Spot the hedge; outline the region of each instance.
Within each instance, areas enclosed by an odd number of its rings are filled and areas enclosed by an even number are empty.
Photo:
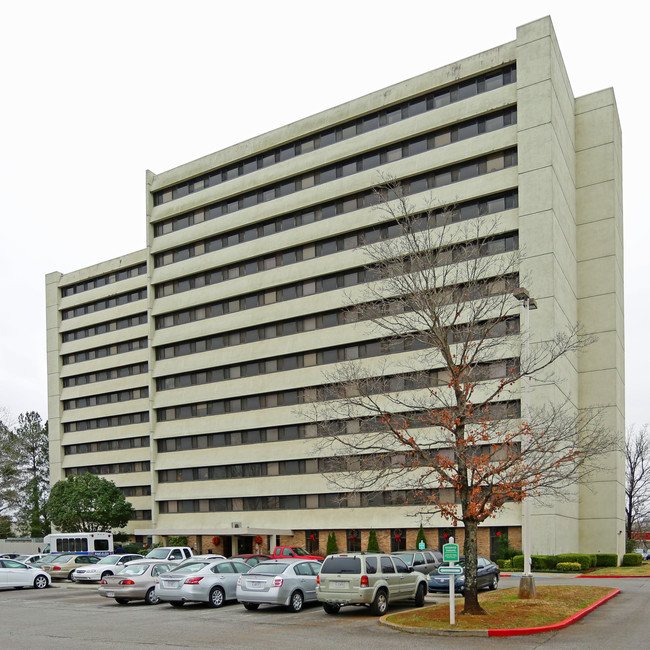
[[[596,566],[603,567],[618,567],[618,556],[615,554],[596,554]]]
[[[642,564],[643,558],[642,554],[636,553],[625,553],[622,560],[621,566],[638,566]]]
[[[578,562],[559,562],[556,566],[556,570],[564,572],[568,572],[579,571],[581,570],[581,564]]]
[[[572,553],[565,554],[561,554],[557,555],[557,560],[558,564],[563,563],[569,562],[570,563],[574,562],[579,563],[582,570],[590,569],[591,563],[591,556],[586,554]]]

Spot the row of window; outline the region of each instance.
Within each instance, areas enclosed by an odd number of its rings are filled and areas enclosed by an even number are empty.
[[[64,424],[64,433],[90,430],[119,426],[126,426],[136,424],[145,423],[149,421],[149,412],[136,412],[138,413],[124,414],[115,416],[98,418],[72,422]]]
[[[317,242],[312,242],[248,260],[214,268],[208,271],[158,284],[155,289],[155,296],[159,298],[200,288],[245,276],[267,271],[271,269],[333,254],[405,235],[405,225],[393,220],[377,226],[361,229]],[[478,201],[469,202],[452,211],[438,210],[431,214],[425,213],[409,218],[409,226],[414,230],[422,230],[435,227],[447,222],[457,222],[500,212],[517,207],[516,193],[509,192]],[[193,251],[209,252],[211,247],[195,243],[191,246]]]
[[[190,226],[291,194],[303,188],[303,176],[296,179],[287,179],[278,184],[253,192],[231,198],[157,222],[154,226],[154,236],[159,236],[184,229]],[[487,156],[445,167],[406,179],[401,179],[402,184],[408,187],[408,193],[413,194],[430,190],[504,168],[513,164],[511,160],[509,165],[505,163],[504,152],[496,152]],[[359,209],[376,205],[378,196],[370,189],[299,211],[290,216],[295,221],[298,214],[302,225]],[[381,164],[381,155],[377,154],[377,167]],[[332,172],[335,176],[327,181],[331,181],[336,177],[338,167]],[[316,184],[313,176],[309,183]],[[349,174],[356,173],[350,169]]]
[[[317,315],[309,315],[277,322],[259,327],[253,327],[240,329],[229,332],[177,343],[156,347],[156,360],[167,359],[259,341],[311,331],[324,329],[358,321],[360,316],[357,310],[342,309],[323,312]],[[486,284],[487,289],[495,293],[500,293],[511,290],[518,286],[518,275],[509,276],[495,279]],[[386,314],[395,313],[390,304],[386,302],[377,309],[390,309]],[[383,315],[378,312],[377,317]]]
[[[399,353],[429,347],[415,335],[407,338],[381,338],[360,343],[314,350],[262,360],[162,377],[156,380],[157,391],[169,390],[254,376],[346,361]],[[499,323],[484,323],[480,325],[482,335],[492,338],[519,333],[518,317]],[[463,331],[457,328],[449,331],[449,342],[452,344],[458,341]],[[429,385],[440,385],[441,381],[437,382]],[[425,371],[430,374],[437,371]],[[435,380],[432,375],[429,380]]]
[[[131,449],[146,447],[150,447],[150,440],[149,436],[140,436],[132,438],[126,438],[103,441],[99,441],[69,445],[63,445],[64,455],[70,455],[109,451]]]
[[[90,349],[74,353],[66,354],[62,356],[62,364],[67,365],[97,359],[147,348],[149,340],[145,337]]]
[[[140,399],[148,397],[149,393],[148,387],[136,388],[76,398],[63,401],[63,411],[109,404],[123,402]]]
[[[350,269],[340,272],[308,279],[262,291],[255,292],[157,316],[155,320],[156,329],[172,327],[246,310],[317,294],[355,286],[379,279],[379,271],[365,266]],[[479,256],[492,255],[515,250],[518,246],[518,234],[508,233],[483,242],[482,246],[473,252],[456,245],[450,248],[448,260],[442,255],[438,257],[441,264],[447,264],[455,261],[455,256],[462,256],[466,259],[473,254]]]
[[[66,286],[60,288],[62,298],[89,290],[97,288],[134,277],[146,274],[147,268],[146,262],[114,272],[101,275],[91,279]]]
[[[154,205],[158,206],[168,202],[270,166],[312,151],[400,121],[413,116],[516,82],[516,65],[511,64],[503,68],[460,82],[356,119],[351,120],[321,132],[281,146],[210,172],[179,183],[154,193]]]
[[[344,420],[272,427],[206,434],[193,435],[161,439],[157,441],[157,453],[167,453],[271,442],[314,438],[335,434],[340,435],[375,432],[386,429],[386,424],[376,417],[368,417]],[[490,414],[495,419],[519,418],[519,401],[510,401],[491,406]],[[414,411],[409,413],[408,420],[404,419],[404,426],[408,425],[408,429],[425,428],[433,425],[426,417],[431,414]]]
[[[158,505],[160,514],[177,513],[222,512],[279,510],[391,506],[420,505],[426,502],[421,492],[414,490],[387,490],[379,493],[327,493],[302,495],[261,496],[160,501]]]
[[[152,521],[152,512],[149,508],[145,510],[136,510],[132,511],[132,514],[130,518],[131,521]]]
[[[63,386],[65,388],[80,386],[88,384],[143,374],[148,373],[148,362],[142,362],[140,363],[132,364],[110,369],[86,373],[67,377],[62,380]]]
[[[120,489],[122,493],[126,498],[133,497],[150,496],[152,492],[151,491],[151,485],[142,485],[138,486],[121,487]]]
[[[146,299],[147,295],[147,288],[142,288],[137,290],[113,296],[109,298],[88,303],[61,311],[61,317],[63,320],[88,314]]]
[[[136,462],[117,463],[67,468],[65,470],[67,476],[79,476],[88,473],[98,475],[143,472],[150,470],[150,461],[134,461]]]
[[[343,471],[353,471],[376,470],[381,467],[394,466],[413,466],[413,461],[407,453],[396,453],[389,458],[376,454],[347,456],[343,458],[335,457],[312,458],[250,463],[167,469],[158,471],[158,483],[204,481],[291,475],[322,474]],[[482,444],[472,448],[476,456],[480,455],[487,460],[504,460],[507,456],[496,445]],[[432,455],[439,455],[455,462],[454,448],[432,449]],[[451,494],[447,493],[445,498],[454,497],[453,488]]]
[[[278,232],[286,231],[311,222],[303,220],[303,213],[292,213],[261,222],[253,226],[248,226],[209,238],[167,250],[154,256],[154,266],[158,267],[178,262],[249,241]],[[427,214],[427,224],[430,228],[483,215],[491,214],[518,207],[517,189],[492,195],[433,210]],[[357,200],[357,208],[364,199],[351,199],[347,198],[345,204],[350,200]],[[277,261],[276,266],[284,265],[282,261]],[[322,212],[318,211],[319,218],[323,218]],[[326,245],[331,239],[321,243]],[[282,253],[275,253],[281,257]]]
[[[142,313],[131,316],[115,320],[102,323],[97,325],[64,332],[61,337],[63,343],[69,342],[124,329],[147,323],[147,313]]]

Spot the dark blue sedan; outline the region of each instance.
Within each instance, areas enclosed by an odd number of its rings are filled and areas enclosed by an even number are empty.
[[[498,566],[485,557],[478,557],[478,573],[477,577],[478,589],[488,589],[493,590],[497,588],[500,575],[500,570]],[[444,592],[449,593],[449,575],[442,575],[438,573],[438,569],[434,569],[429,575],[428,584],[428,589],[429,593]],[[455,592],[463,594],[465,589],[465,575],[450,576],[455,578]],[[464,568],[465,562],[465,558],[461,557],[457,565]]]

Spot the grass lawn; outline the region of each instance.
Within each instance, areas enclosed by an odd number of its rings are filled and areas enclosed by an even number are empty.
[[[614,589],[607,587],[572,586],[537,586],[537,600],[518,600],[518,588],[501,589],[480,596],[480,604],[487,612],[487,616],[469,616],[461,614],[464,604],[462,599],[456,599],[456,624],[452,629],[461,630],[474,630],[540,627],[559,623],[589,606],[601,598],[611,593]],[[450,629],[449,620],[449,603],[433,606],[388,616],[387,621],[404,626],[441,629]]]
[[[610,567],[598,569],[584,573],[584,575],[595,576],[618,575],[624,576],[627,575],[645,575],[650,576],[650,562],[644,562],[638,566]]]

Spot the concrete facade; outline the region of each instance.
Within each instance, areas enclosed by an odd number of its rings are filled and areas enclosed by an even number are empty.
[[[163,173],[147,173],[147,241],[144,250],[71,273],[47,275],[48,382],[52,481],[89,470],[111,479],[124,490],[137,512],[127,531],[141,536],[191,535],[198,549],[213,548],[217,536],[223,550],[251,550],[258,534],[265,548],[279,540],[307,545],[312,533],[324,552],[328,531],[336,531],[341,549],[351,531],[367,541],[368,529],[375,528],[385,551],[403,536],[412,547],[419,523],[412,506],[364,507],[357,495],[342,509],[327,498],[334,491],[319,468],[315,424],[299,414],[296,404],[309,402],[333,354],[345,359],[346,348],[361,350],[368,332],[338,315],[364,281],[351,277],[366,262],[359,233],[387,220],[367,198],[384,174],[399,179],[416,179],[449,169],[449,180],[435,187],[435,202],[441,206],[495,200],[500,234],[516,234],[522,258],[520,272],[540,308],[530,316],[531,343],[578,324],[599,338],[585,353],[559,362],[556,379],[530,391],[532,406],[568,400],[575,409],[604,405],[608,426],[624,435],[623,253],[620,128],[612,89],[574,99],[549,17],[520,27],[514,41],[371,94]],[[575,486],[573,500],[533,507],[533,553],[623,552],[623,456],[612,454],[597,481]],[[479,546],[487,555],[497,530],[520,542],[521,508],[512,503],[480,532]],[[427,538],[434,547],[447,522],[434,518],[426,523]],[[431,189],[409,195],[415,208],[426,206]],[[458,179],[452,169],[473,161],[475,170]]]

